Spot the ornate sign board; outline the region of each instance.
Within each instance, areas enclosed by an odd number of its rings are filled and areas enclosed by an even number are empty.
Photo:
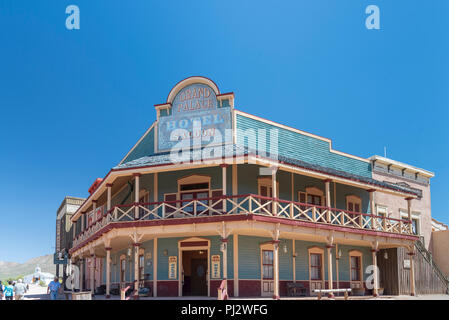
[[[171,279],[176,279],[177,277],[177,256],[169,256],[169,263],[168,268],[169,273],[168,278]]]
[[[206,84],[199,83],[195,83],[185,87],[178,92],[173,101],[171,114],[159,118],[157,138],[158,151],[169,151],[181,142],[187,143],[190,140],[190,147],[194,144],[193,140],[201,142],[199,146],[224,144],[232,141],[232,135],[226,134],[226,129],[232,129],[232,124],[231,111],[230,107],[220,107],[214,90]]]
[[[211,258],[212,269],[211,272],[211,277],[215,279],[218,278],[220,278],[220,255],[212,255]]]

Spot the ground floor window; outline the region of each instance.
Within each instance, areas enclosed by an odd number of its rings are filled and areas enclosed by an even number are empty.
[[[263,279],[272,279],[274,278],[273,273],[274,268],[273,265],[273,251],[271,250],[263,250],[262,253],[262,261],[263,275]]]
[[[357,283],[357,287],[360,287],[360,283],[362,280],[362,254],[360,251],[356,250],[351,250],[349,253],[350,278],[350,281],[353,282]]]
[[[311,280],[322,280],[322,254],[315,253],[311,253],[313,254],[310,254],[310,264]]]

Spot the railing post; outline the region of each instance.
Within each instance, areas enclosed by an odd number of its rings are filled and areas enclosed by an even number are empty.
[[[273,209],[273,216],[277,216],[277,204],[278,192],[277,188],[276,177],[277,167],[272,167],[272,193],[273,201],[272,205]]]
[[[249,201],[248,205],[249,213],[253,214],[251,213],[253,213],[252,210],[252,196],[251,194],[248,198],[248,203]]]
[[[223,164],[219,165],[222,167],[222,195],[225,197],[227,194],[227,164]],[[227,210],[225,201],[224,200],[222,204],[223,212],[224,212],[228,211]]]
[[[314,205],[312,208],[312,216],[313,222],[316,222],[317,221],[316,216],[316,208]]]
[[[412,214],[411,202],[413,198],[409,198],[411,197],[407,198],[406,197],[407,203],[407,207],[408,215],[409,225],[408,232],[409,234],[413,234]]]

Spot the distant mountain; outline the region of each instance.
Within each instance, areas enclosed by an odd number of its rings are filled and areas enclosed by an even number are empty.
[[[38,264],[42,272],[46,272],[56,274],[56,267],[53,263],[53,254],[48,255],[42,256],[30,259],[24,263],[8,262],[0,261],[0,279],[4,280],[8,278],[14,278],[23,275],[23,276],[28,275],[34,273],[35,269]]]

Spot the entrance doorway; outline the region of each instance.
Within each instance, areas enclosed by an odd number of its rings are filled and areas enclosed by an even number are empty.
[[[208,296],[207,283],[208,262],[207,260],[208,254],[208,250],[183,250],[182,253],[183,282],[182,289],[182,296]]]

